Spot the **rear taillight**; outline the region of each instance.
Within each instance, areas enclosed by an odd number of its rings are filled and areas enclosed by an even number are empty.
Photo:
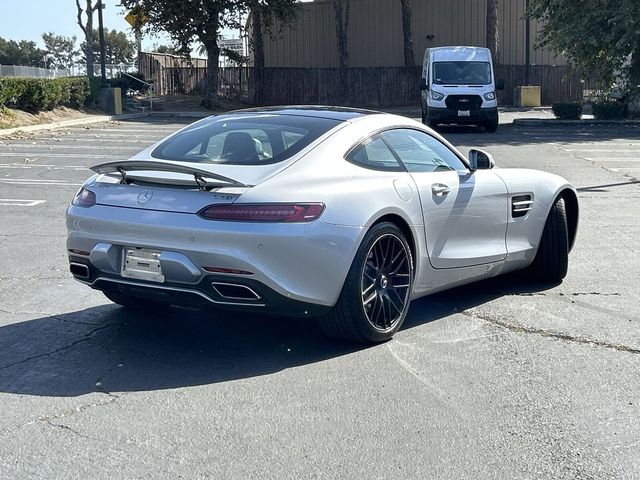
[[[213,205],[206,207],[199,212],[199,215],[205,219],[227,221],[268,222],[309,222],[319,218],[324,209],[324,204],[320,203],[306,203],[302,204],[237,204]]]
[[[73,205],[83,207],[90,207],[96,204],[96,198],[95,193],[83,187],[78,192],[74,198],[72,202]]]

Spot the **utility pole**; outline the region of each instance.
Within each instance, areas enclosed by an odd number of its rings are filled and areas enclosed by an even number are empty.
[[[102,0],[98,0],[98,10],[99,32],[100,53],[101,73],[103,87],[107,85],[106,76],[105,51],[104,31],[103,24],[103,17],[102,10],[104,7]]]

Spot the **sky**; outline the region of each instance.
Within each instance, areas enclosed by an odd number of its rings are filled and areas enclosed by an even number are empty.
[[[40,47],[45,47],[40,36],[45,32],[52,32],[58,35],[71,36],[75,35],[78,39],[78,45],[82,40],[83,32],[76,22],[77,10],[75,0],[0,0],[0,37],[13,40],[27,40],[36,41]],[[104,28],[113,29],[126,32],[134,40],[129,24],[124,20],[125,9],[119,5],[119,0],[102,0],[106,7],[103,11]],[[165,35],[158,37],[143,36],[143,49],[149,49],[155,44],[170,44],[169,38]],[[97,29],[97,11],[94,18],[94,25]],[[230,36],[231,32],[222,32],[226,36]],[[81,6],[87,3],[81,0]]]

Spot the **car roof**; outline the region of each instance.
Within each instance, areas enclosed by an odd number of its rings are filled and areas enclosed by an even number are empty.
[[[347,107],[329,106],[301,105],[292,105],[288,106],[279,106],[261,107],[238,110],[225,113],[224,115],[242,114],[249,113],[261,113],[273,115],[303,116],[310,117],[329,119],[340,121],[346,121],[373,114],[380,114],[381,112],[370,110]]]

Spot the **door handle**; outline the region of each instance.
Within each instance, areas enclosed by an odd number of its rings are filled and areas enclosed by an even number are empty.
[[[437,183],[432,185],[432,192],[435,196],[439,197],[443,197],[449,194],[450,190],[448,186],[444,184]]]

